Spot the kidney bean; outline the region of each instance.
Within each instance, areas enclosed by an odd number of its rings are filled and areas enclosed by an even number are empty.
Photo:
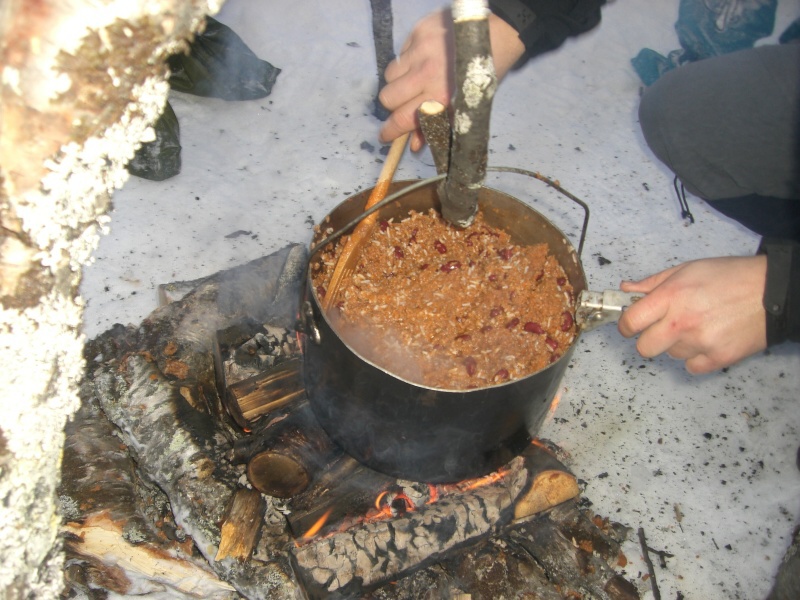
[[[566,283],[567,282],[566,278],[562,277],[558,277],[560,278],[557,278],[556,282],[558,286],[563,287]]]
[[[498,278],[499,277],[495,274],[493,273],[488,276],[488,280],[491,282],[493,282],[497,280]]]
[[[556,362],[561,356],[559,353],[555,352],[553,352],[550,357],[550,358],[549,362],[552,363]]]
[[[524,324],[524,330],[531,333],[540,334],[546,333],[542,326],[538,323],[529,321]]]
[[[324,299],[324,298],[326,294],[326,289],[322,286],[321,285],[316,287],[316,292],[320,299]]]
[[[464,359],[463,363],[466,369],[467,374],[471,377],[476,373],[477,369],[477,361],[472,357],[470,356]]]
[[[399,259],[405,258],[404,257],[404,253],[401,247],[399,246],[394,246],[394,256]]]
[[[543,270],[539,272],[540,273],[536,276],[535,281],[537,282],[541,281],[544,275],[544,271]]]
[[[558,347],[558,342],[552,338],[548,337],[547,337],[545,341],[545,342],[554,352]]]
[[[504,248],[497,251],[498,256],[504,260],[508,260],[513,256],[513,252],[511,248]]]
[[[471,335],[466,333],[462,334],[458,334],[454,339],[457,341],[467,341],[471,340]]]
[[[498,316],[504,312],[504,308],[500,306],[496,306],[491,309],[490,314],[490,318],[494,318]]]
[[[426,269],[430,266],[429,265],[428,263],[425,263],[421,265],[420,268],[421,271]]]
[[[564,332],[568,332],[573,325],[574,320],[572,314],[568,311],[562,312],[562,319],[561,330]]]
[[[493,326],[489,325],[483,326],[480,330],[481,333],[487,333],[492,330],[493,330]]]
[[[520,322],[520,319],[515,317],[506,323],[505,327],[508,329],[512,329],[516,327]]]
[[[379,226],[380,224],[380,229],[381,231],[385,231],[388,229],[389,225],[388,221],[384,220],[381,220]]]
[[[508,380],[510,376],[509,371],[503,368],[502,368],[495,373],[494,377],[494,381],[501,381]]]
[[[415,243],[417,240],[417,236],[418,230],[417,228],[413,229],[413,230],[409,239],[409,243]]]
[[[435,240],[434,243],[434,248],[441,254],[447,253],[447,249],[446,245],[439,240]]]
[[[440,267],[440,270],[443,272],[448,273],[456,269],[461,268],[461,263],[456,260],[452,260],[454,261],[449,261]]]

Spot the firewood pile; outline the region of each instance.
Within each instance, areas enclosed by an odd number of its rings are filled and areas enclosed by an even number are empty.
[[[293,328],[307,256],[303,246],[290,246],[280,252],[197,282],[162,290],[169,300],[136,328],[117,326],[86,345],[87,373],[82,385],[82,409],[67,431],[61,491],[68,597],[104,598],[111,592],[121,595],[160,593],[179,598],[538,598],[639,599],[638,588],[620,573],[627,561],[620,548],[628,529],[592,514],[558,448],[541,441],[488,477],[451,484],[428,484],[398,480],[365,468],[333,445],[315,421],[304,394]]]

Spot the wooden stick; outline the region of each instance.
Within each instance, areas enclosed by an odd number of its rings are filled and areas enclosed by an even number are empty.
[[[449,158],[451,142],[451,128],[445,105],[437,101],[430,100],[423,103],[418,110],[418,115],[421,128],[426,141],[429,145],[436,169],[438,175],[447,173],[449,165]]]
[[[449,222],[460,227],[466,227],[472,222],[477,212],[479,191],[485,178],[488,156],[490,114],[493,96],[497,86],[497,80],[492,59],[488,20],[488,9],[485,0],[460,0],[453,3],[453,11],[455,46],[455,72],[456,90],[452,101],[454,113],[453,134],[448,176],[443,187],[445,194],[440,196],[443,217]]]
[[[321,299],[322,309],[327,311],[337,293],[340,284],[344,275],[350,256],[369,235],[377,218],[376,212],[359,222],[348,239],[337,262],[330,282],[326,291],[325,297]],[[365,206],[365,211],[385,198],[404,150],[410,134],[406,133],[393,142],[376,184]]]
[[[650,581],[654,599],[657,600],[661,600],[660,590],[658,588],[654,566],[650,557],[644,531],[641,527],[638,530],[638,536],[644,559],[647,566],[650,577]]]

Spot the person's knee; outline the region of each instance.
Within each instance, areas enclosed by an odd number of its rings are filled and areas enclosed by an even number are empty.
[[[660,81],[645,89],[641,97],[638,112],[638,119],[645,142],[658,159],[669,165],[670,161],[664,134],[664,121],[668,114],[665,108],[665,96],[663,92],[663,85],[659,85]]]

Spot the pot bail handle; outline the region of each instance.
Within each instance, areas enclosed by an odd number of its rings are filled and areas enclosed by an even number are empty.
[[[643,298],[645,294],[632,292],[625,292],[618,290],[607,290],[600,292],[585,290],[580,292],[578,299],[578,305],[576,309],[576,322],[582,331],[589,331],[605,324],[618,321],[623,312],[635,302]]]
[[[584,218],[579,241],[577,252],[578,257],[581,257],[588,228],[588,224],[590,212],[587,204],[566,190],[556,181],[543,175],[538,172],[512,167],[506,167],[500,166],[498,167],[487,167],[486,171],[495,172],[504,172],[520,174],[539,180],[543,182],[583,208],[584,212]]]

